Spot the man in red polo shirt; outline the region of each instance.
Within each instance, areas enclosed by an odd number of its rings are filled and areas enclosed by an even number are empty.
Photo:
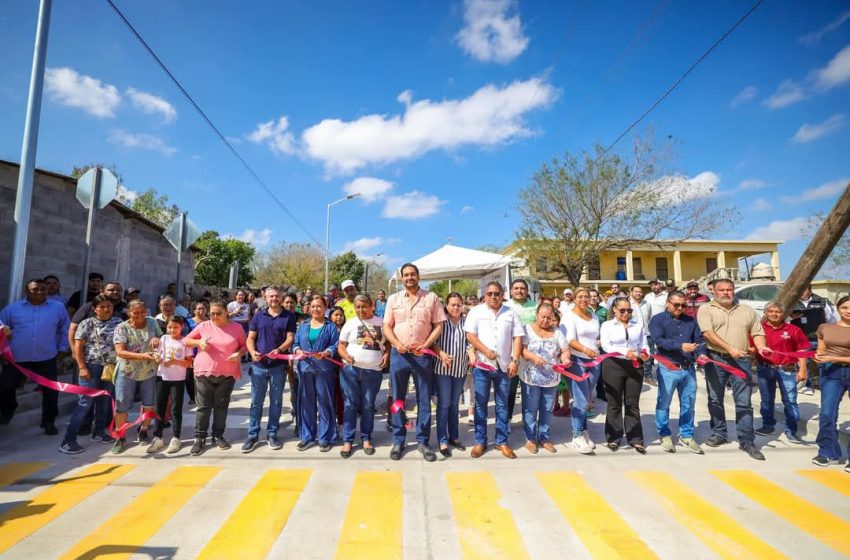
[[[785,312],[781,304],[772,301],[765,308],[762,323],[766,338],[766,346],[772,350],[763,354],[757,354],[759,391],[761,398],[760,412],[763,420],[761,427],[755,430],[756,434],[764,436],[772,434],[775,430],[776,420],[774,413],[776,388],[778,384],[785,415],[785,435],[789,442],[798,444],[803,443],[797,434],[797,426],[800,416],[797,401],[797,382],[805,380],[807,375],[806,358],[797,358],[776,354],[775,351],[787,353],[810,350],[810,343],[800,328],[785,321]]]

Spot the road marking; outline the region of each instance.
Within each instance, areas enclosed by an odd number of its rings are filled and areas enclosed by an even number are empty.
[[[594,558],[657,558],[653,552],[600,494],[595,491],[578,473],[568,472],[537,472],[536,476],[541,485]]]
[[[669,474],[661,472],[631,472],[628,476],[654,495],[664,508],[668,510],[672,517],[680,522],[718,555],[723,558],[768,558],[777,559],[786,557],[718,508],[702,498],[689,487]]]
[[[529,558],[521,535],[518,530],[511,513],[500,505],[501,494],[493,476],[488,472],[448,472],[446,477],[453,506],[460,539],[461,550],[465,559],[479,559],[493,560],[502,558],[519,559]]]
[[[789,523],[799,528],[845,555],[850,555],[850,523],[786,490],[780,486],[752,472],[735,470],[725,471],[712,470],[711,473],[725,483],[779,516]]]
[[[128,505],[75,544],[62,558],[70,559],[108,554],[110,559],[129,558],[169,520],[192,497],[206,485],[221,469],[217,467],[186,466],[177,468],[137,497]]]
[[[13,483],[33,473],[49,466],[48,462],[23,462],[21,463],[10,463],[0,464],[0,488]]]
[[[13,508],[0,515],[0,553],[4,552],[26,537],[61,515],[96,492],[107,486],[134,468],[134,465],[97,464],[76,472],[67,478],[51,483],[50,487],[41,492],[30,501]]]
[[[820,469],[818,470],[797,470],[796,472],[827,487],[850,498],[850,476],[843,472],[831,470]]]
[[[200,553],[198,558],[218,559],[265,558],[285,525],[312,473],[311,469],[269,469],[244,498],[233,513]]]
[[[340,560],[351,560],[379,558],[383,560],[401,559],[403,555],[402,524],[403,488],[402,474],[398,472],[367,472],[356,473],[335,557]]]

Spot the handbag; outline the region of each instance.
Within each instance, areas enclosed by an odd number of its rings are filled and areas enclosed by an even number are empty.
[[[109,363],[104,365],[103,368],[101,378],[102,381],[106,381],[114,383],[117,368],[116,364]]]

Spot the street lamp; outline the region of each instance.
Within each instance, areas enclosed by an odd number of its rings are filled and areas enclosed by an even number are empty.
[[[329,288],[329,250],[330,228],[330,208],[342,202],[361,196],[361,193],[354,193],[330,203],[327,206],[326,229],[325,261],[324,286],[324,291],[327,295]]]

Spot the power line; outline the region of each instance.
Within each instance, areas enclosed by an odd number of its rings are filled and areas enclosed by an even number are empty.
[[[598,157],[603,157],[624,137],[633,129],[676,89],[697,66],[701,63],[757,9],[762,4],[764,0],[757,0],[749,10],[706,51],[647,109],[606,148]]]
[[[221,141],[255,180],[284,211],[289,217],[324,253],[325,248],[296,217],[273,192],[216,126],[179,81],[166,66],[131,23],[111,0],[105,0],[159,66],[166,74]]]

